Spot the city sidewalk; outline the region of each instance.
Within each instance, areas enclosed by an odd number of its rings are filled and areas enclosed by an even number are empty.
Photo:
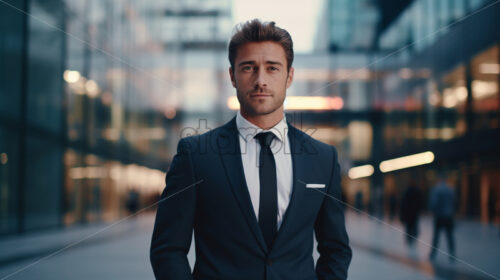
[[[73,227],[69,229],[48,231],[0,240],[0,279],[150,279],[154,279],[149,262],[149,248],[154,216],[149,213],[133,219],[129,219],[110,227],[104,224]],[[408,249],[405,244],[401,226],[397,223],[386,225],[362,215],[349,212],[346,218],[348,231],[353,249],[353,258],[349,273],[349,279],[450,279],[458,280],[465,279],[499,279],[500,273],[497,263],[500,256],[498,227],[485,226],[475,222],[458,221],[456,231],[458,261],[450,264],[446,256],[438,254],[436,262],[430,263],[427,259],[429,248],[423,243],[419,242],[414,251]],[[432,232],[431,220],[425,217],[421,223],[421,242],[430,243]],[[193,246],[188,256],[189,262],[193,267],[195,258]],[[440,244],[441,249],[447,250],[443,234]],[[494,276],[490,277],[476,269],[478,268]],[[83,239],[84,241],[68,248],[64,248]],[[8,274],[19,272],[7,278]],[[313,257],[319,257],[316,251]]]
[[[432,218],[425,216],[421,219],[420,223],[418,240],[413,248],[407,247],[405,241],[406,237],[403,226],[397,221],[390,222],[386,220],[382,221],[372,218],[365,214],[360,214],[349,211],[346,216],[346,222],[351,244],[354,250],[354,254],[361,253],[368,253],[375,257],[382,259],[386,262],[398,263],[400,267],[404,267],[418,272],[433,279],[500,279],[500,269],[498,265],[500,257],[500,227],[485,225],[478,222],[457,220],[455,227],[456,251],[456,261],[450,262],[447,255],[438,252],[436,259],[432,263],[428,259],[433,231]],[[354,279],[369,279],[364,277],[366,269],[356,269],[354,263],[349,273]],[[447,241],[444,232],[440,233],[439,249],[448,255]],[[372,273],[383,273],[384,269],[376,268]],[[388,271],[387,279],[396,279],[392,273]],[[361,278],[356,277],[360,271]],[[362,268],[367,266],[358,266]]]
[[[149,249],[154,217],[150,212],[113,224],[95,224],[83,226],[76,226],[61,230],[54,230],[32,233],[17,237],[11,237],[0,241],[0,280],[9,279],[105,279],[154,279],[149,262]],[[19,272],[9,277],[9,275],[18,271]]]

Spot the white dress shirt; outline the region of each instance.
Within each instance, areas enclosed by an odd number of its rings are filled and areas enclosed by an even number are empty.
[[[253,137],[263,131],[270,131],[274,133],[276,137],[272,140],[270,149],[273,153],[276,165],[277,185],[278,208],[277,225],[279,230],[285,213],[289,203],[292,192],[292,161],[288,133],[288,128],[285,117],[277,124],[268,130],[264,130],[246,120],[238,110],[236,118],[236,123],[239,133],[239,140],[244,173],[255,215],[258,221],[260,194],[259,165],[260,146],[259,141]]]

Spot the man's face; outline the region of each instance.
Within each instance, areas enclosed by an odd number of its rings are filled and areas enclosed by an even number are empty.
[[[285,52],[283,48],[280,44],[269,41],[263,42],[255,42],[244,44],[238,48],[234,64],[234,69],[229,69],[232,83],[237,91],[237,97],[239,101],[242,114],[251,116],[266,115],[274,112],[279,109],[283,111],[283,104],[286,94],[286,89],[290,87],[293,79],[293,67],[287,72],[287,62]]]

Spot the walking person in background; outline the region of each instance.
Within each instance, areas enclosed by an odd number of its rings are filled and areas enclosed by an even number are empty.
[[[409,247],[413,247],[415,241],[418,236],[419,232],[418,228],[419,218],[421,213],[422,207],[422,194],[420,190],[414,181],[412,181],[409,186],[403,194],[402,201],[401,199],[400,218],[401,222],[405,225],[406,237],[406,241]]]
[[[140,196],[139,192],[135,189],[130,189],[127,195],[126,206],[126,207],[130,215],[134,214],[138,211],[139,205],[139,196]]]
[[[445,174],[441,174],[439,181],[433,188],[431,192],[429,203],[430,208],[434,216],[434,230],[432,247],[429,258],[429,259],[434,261],[439,241],[439,236],[441,229],[444,229],[447,237],[450,261],[454,261],[455,251],[455,244],[453,232],[454,226],[455,198],[455,192],[452,186],[447,183]]]
[[[394,189],[389,195],[388,197],[389,209],[389,220],[392,221],[395,219],[397,210],[398,203],[397,199],[397,195]]]

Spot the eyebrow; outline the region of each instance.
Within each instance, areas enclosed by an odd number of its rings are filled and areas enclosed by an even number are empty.
[[[247,65],[254,65],[255,63],[255,61],[251,60],[247,61],[243,61],[238,64],[238,66]],[[274,65],[278,65],[282,66],[283,64],[281,62],[275,61],[267,61],[264,63]]]

